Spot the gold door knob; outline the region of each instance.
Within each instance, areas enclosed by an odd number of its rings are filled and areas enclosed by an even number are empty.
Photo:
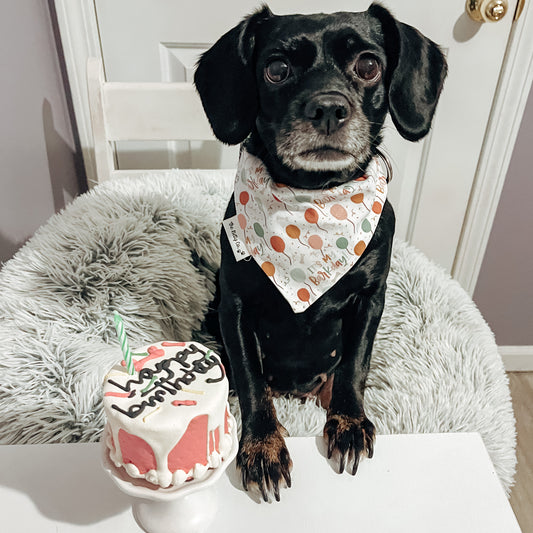
[[[469,16],[474,20],[478,22],[496,22],[502,19],[508,11],[508,4],[507,0],[466,0],[466,10]]]

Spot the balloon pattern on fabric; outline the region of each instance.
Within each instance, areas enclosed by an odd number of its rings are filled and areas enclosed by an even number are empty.
[[[270,243],[272,247],[272,249],[279,253],[281,253],[287,257],[291,265],[292,265],[292,261],[290,257],[286,254],[284,253],[285,249],[285,244],[282,238],[278,236],[272,236],[270,240]]]
[[[266,261],[261,264],[261,268],[265,273],[273,282],[276,286],[280,287],[275,278],[276,269],[274,265],[270,262]]]
[[[308,292],[307,289],[302,288],[297,291],[297,295],[300,300],[304,302],[309,302],[310,298],[309,290]]]
[[[274,276],[275,272],[275,268],[273,264],[272,263],[267,261],[262,264],[261,267],[267,276],[271,277]]]
[[[349,244],[348,240],[344,237],[341,237],[336,240],[336,245],[340,250],[344,250],[351,255],[353,255],[348,249]]]
[[[300,268],[295,268],[290,271],[290,275],[293,280],[300,283],[304,283],[309,289],[311,293],[315,294],[311,286],[306,282],[307,278],[307,276],[305,272]]]
[[[301,231],[299,227],[295,225],[291,224],[290,224],[286,226],[285,230],[287,234],[291,239],[295,239],[303,245],[307,247],[309,246],[306,244],[300,239]]]
[[[309,237],[308,241],[310,245],[313,249],[318,250],[322,248],[323,246],[323,242],[322,238],[318,235],[314,234]]]
[[[253,225],[253,229],[257,236],[261,238],[267,247],[268,247],[267,241],[264,239],[265,233],[263,227],[257,222],[256,221]]]
[[[239,197],[239,201],[244,208],[244,211],[247,216],[246,207],[246,206],[250,199],[250,196],[248,192],[246,191],[244,191],[240,193]]]
[[[347,220],[353,227],[354,231],[356,231],[355,225],[354,224],[348,217],[348,213],[347,211],[342,205],[338,204],[334,204],[330,209],[330,213],[337,219],[341,221],[343,220]]]
[[[362,255],[366,248],[366,244],[364,241],[360,241],[355,245],[354,250],[355,255],[360,256]]]
[[[303,194],[298,194],[300,195],[295,195],[295,199],[300,203],[302,204],[305,203],[311,203],[312,201],[312,200],[311,196]]]
[[[244,191],[240,193],[239,198],[240,203],[244,206],[249,202],[250,196],[248,192]]]
[[[279,203],[282,204],[286,211],[292,215],[293,214],[288,208],[286,203],[281,200],[275,195],[272,193],[273,198]]]
[[[235,185],[235,203],[238,226],[242,231],[241,240],[255,261],[274,284],[296,313],[303,312],[348,272],[364,253],[371,240],[380,218],[386,198],[387,185],[384,175],[384,168],[378,158],[372,159],[363,178],[325,189],[306,190],[275,183],[260,160],[242,150]]]
[[[308,278],[307,277],[305,273],[302,269],[298,268],[295,268],[290,271],[291,278],[292,277],[295,281],[300,282],[304,282]]]
[[[308,238],[308,242],[312,249],[319,250],[323,253],[321,254],[324,255],[323,249],[324,243],[322,239],[319,235],[313,234]]]
[[[240,213],[237,217],[238,219],[239,225],[243,230],[245,229],[247,224],[247,220],[245,216],[241,214]]]
[[[255,232],[259,237],[264,238],[264,231],[262,227],[259,223],[255,222],[253,225],[253,228]]]
[[[319,217],[318,212],[313,208],[309,208],[305,211],[304,216],[306,221],[312,224],[316,224],[317,227],[323,231],[327,231],[325,229],[320,227],[318,223]]]
[[[354,195],[349,199],[354,203],[357,204],[362,204],[367,210],[369,209],[366,205],[364,201],[365,197],[364,193],[358,193]]]

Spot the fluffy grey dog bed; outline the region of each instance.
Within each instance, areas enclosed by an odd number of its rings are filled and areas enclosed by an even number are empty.
[[[0,272],[0,443],[96,442],[102,430],[101,381],[107,369],[121,357],[111,318],[113,309],[122,313],[132,346],[163,339],[207,341],[201,325],[214,289],[215,274],[219,260],[218,235],[223,212],[232,188],[233,172],[171,171],[167,175],[128,179],[107,183],[76,199],[64,212],[53,217]],[[505,490],[511,489],[515,465],[515,428],[507,379],[491,332],[466,292],[419,252],[402,242],[395,242],[386,306],[376,341],[366,395],[366,408],[379,433],[440,432],[480,432]],[[291,435],[320,435],[326,413],[312,402],[303,403],[289,398],[276,399],[278,416]]]

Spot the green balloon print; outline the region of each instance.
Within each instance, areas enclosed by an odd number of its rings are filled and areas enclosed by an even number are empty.
[[[312,200],[311,196],[305,195],[298,195],[294,197],[298,202],[303,203],[308,202],[306,203],[310,203]]]
[[[341,236],[338,240],[337,238],[336,245],[337,247],[342,250],[346,249],[348,246],[348,241],[346,238],[342,237]]]
[[[259,237],[263,238],[264,236],[264,231],[261,225],[257,222],[253,224],[253,228],[255,232]]]
[[[298,282],[303,282],[307,279],[306,278],[305,272],[301,269],[297,268],[290,270],[290,274],[293,279]]]
[[[362,222],[362,224],[361,226],[364,232],[370,232],[371,230],[371,225],[368,219],[365,218]]]

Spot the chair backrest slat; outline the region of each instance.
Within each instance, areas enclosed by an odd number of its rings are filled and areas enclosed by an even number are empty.
[[[167,140],[208,141],[216,140],[204,112],[199,96],[191,83],[160,83],[106,82],[101,59],[89,58],[87,66],[88,89],[97,177],[97,183],[111,178],[118,172],[116,165],[115,141],[156,141]]]
[[[104,84],[103,93],[106,134],[109,141],[146,140],[215,140],[210,126],[205,116],[200,99],[193,85],[189,83],[120,83],[110,82]]]

